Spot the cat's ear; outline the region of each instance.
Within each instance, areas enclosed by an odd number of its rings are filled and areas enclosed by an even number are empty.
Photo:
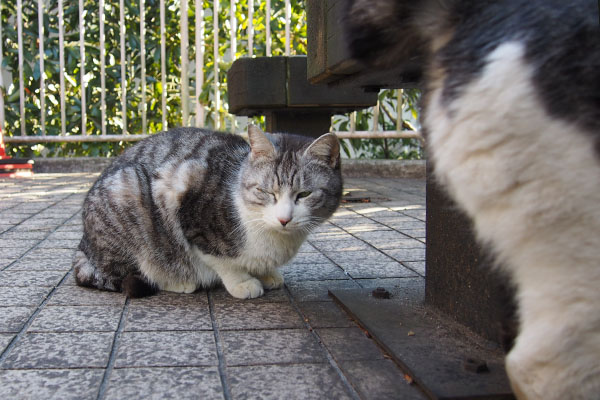
[[[251,123],[248,127],[248,136],[250,144],[251,150],[251,156],[253,160],[264,157],[273,157],[275,153],[275,149],[273,145],[262,130],[256,126]]]
[[[339,140],[335,134],[327,133],[316,139],[305,151],[304,156],[312,157],[324,162],[333,168],[337,168],[339,166],[340,150]]]

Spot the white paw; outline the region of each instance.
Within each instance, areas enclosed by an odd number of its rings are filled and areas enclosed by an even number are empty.
[[[187,283],[170,283],[166,285],[163,289],[163,290],[177,293],[193,293],[197,289],[197,285],[194,283],[185,282]]]
[[[241,299],[257,298],[263,295],[264,291],[263,287],[261,283],[257,278],[251,278],[247,280],[239,283],[230,288],[227,288],[228,292],[234,297]]]
[[[264,288],[269,290],[274,289],[278,289],[282,287],[284,282],[284,279],[281,273],[277,270],[272,270],[269,274],[259,277],[260,281],[261,281]]]

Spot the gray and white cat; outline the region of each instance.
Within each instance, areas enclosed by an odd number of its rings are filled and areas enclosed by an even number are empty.
[[[427,55],[423,122],[428,134],[428,144],[436,175],[457,202],[473,220],[479,238],[490,246],[516,286],[520,327],[514,346],[507,356],[506,365],[513,389],[519,399],[600,399],[600,31],[597,2],[590,0],[348,0],[347,37],[354,56],[376,66],[384,67],[399,62],[415,48],[425,49]]]
[[[277,269],[293,257],[311,230],[333,214],[340,202],[342,190],[338,139],[332,134],[326,134],[315,140],[295,135],[266,134],[252,124],[248,129],[249,145],[241,136],[192,128],[179,128],[153,136],[128,149],[103,172],[90,190],[83,204],[83,237],[74,259],[75,277],[79,285],[123,292],[132,297],[150,295],[160,290],[187,293],[222,282],[229,293],[236,298],[253,298],[262,296],[264,289],[281,288],[284,279]]]

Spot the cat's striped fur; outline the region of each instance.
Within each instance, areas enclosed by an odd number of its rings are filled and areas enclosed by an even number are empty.
[[[261,296],[264,288],[279,288],[284,280],[276,269],[294,256],[310,230],[330,216],[339,205],[342,188],[338,142],[334,135],[327,134],[314,141],[308,138],[281,134],[267,135],[252,125],[249,129],[250,144],[237,135],[192,128],[178,128],[146,139],[121,155],[102,174],[89,191],[83,206],[84,234],[74,260],[76,282],[80,285],[115,291],[122,290],[130,296],[143,296],[162,290],[188,293],[221,282],[234,297],[245,298]]]

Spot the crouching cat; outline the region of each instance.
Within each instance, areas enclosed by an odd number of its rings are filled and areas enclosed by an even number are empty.
[[[251,124],[248,130],[249,145],[241,136],[192,128],[179,128],[153,136],[128,149],[103,172],[90,190],[83,204],[83,236],[73,262],[76,281],[79,285],[114,291],[122,291],[132,298],[154,294],[159,290],[187,293],[222,282],[229,293],[236,298],[253,298],[262,296],[264,289],[281,288],[284,278],[276,269],[294,257],[309,232],[333,214],[339,205],[342,193],[342,183],[338,140],[334,134],[326,134],[315,140],[294,135],[266,134]]]
[[[507,356],[506,365],[513,389],[519,399],[600,399],[600,32],[597,2],[589,0],[420,0],[348,0],[346,24],[348,41],[353,55],[373,66],[387,67],[399,62],[415,48],[425,49],[428,59],[425,72],[424,121],[436,177],[472,219],[479,239],[490,246],[515,285],[520,328],[514,346]]]

